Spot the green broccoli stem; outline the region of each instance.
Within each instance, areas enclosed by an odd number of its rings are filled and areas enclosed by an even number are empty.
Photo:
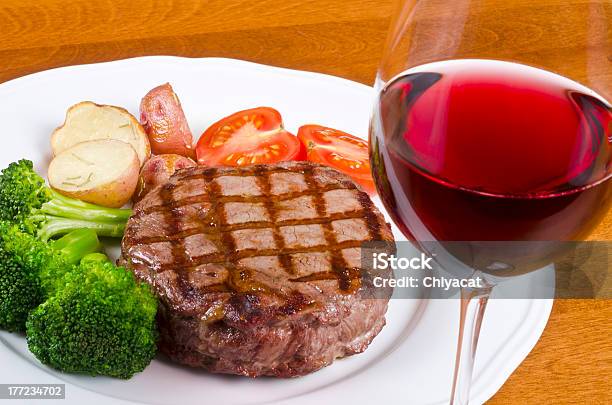
[[[103,253],[97,252],[93,252],[95,253],[90,253],[86,255],[81,258],[80,263],[83,265],[88,265],[108,263],[112,263],[108,256]]]
[[[64,260],[69,264],[78,264],[82,258],[98,254],[100,253],[95,253],[100,250],[101,246],[95,231],[90,229],[77,229],[54,241],[51,246],[54,250],[61,252]]]
[[[31,217],[40,220],[42,224],[37,233],[38,238],[44,241],[47,241],[55,236],[69,233],[76,230],[83,229],[93,230],[98,236],[119,237],[123,236],[127,222],[115,223],[109,223],[58,217],[43,215],[39,215]]]
[[[42,205],[38,212],[64,218],[68,218],[82,220],[111,223],[117,222],[126,223],[132,213],[132,209],[121,209],[104,207],[67,197],[49,188],[51,199]]]

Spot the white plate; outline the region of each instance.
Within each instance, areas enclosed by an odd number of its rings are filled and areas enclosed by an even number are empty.
[[[448,401],[458,325],[458,304],[456,300],[393,300],[387,314],[387,325],[365,353],[341,360],[323,370],[302,378],[287,380],[264,378],[254,380],[240,377],[214,375],[172,364],[163,359],[156,360],[142,373],[127,381],[99,377],[95,378],[62,374],[41,365],[29,354],[23,336],[0,332],[0,383],[66,383],[68,403],[128,403],[139,402],[155,404],[249,404],[284,403],[293,405],[336,402],[358,404],[442,404]],[[365,85],[326,75],[284,69],[227,59],[186,59],[174,57],[146,57],[107,63],[60,68],[20,78],[0,85],[2,135],[3,146],[0,152],[0,167],[22,157],[32,159],[43,174],[50,155],[49,136],[54,128],[62,123],[67,107],[81,100],[120,105],[137,115],[140,98],[151,88],[166,81],[170,81],[180,97],[191,127],[196,136],[217,119],[241,109],[270,104],[281,112],[288,130],[295,131],[300,124],[319,122],[366,138],[373,90]],[[552,305],[552,300],[492,300],[487,310],[477,357],[472,394],[472,403],[482,403],[494,394],[535,345],[546,324]],[[550,277],[550,271],[532,273],[529,277]],[[404,239],[395,228],[396,238]]]

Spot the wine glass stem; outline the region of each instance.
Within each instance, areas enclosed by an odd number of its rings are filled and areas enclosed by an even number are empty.
[[[453,381],[450,404],[453,405],[467,405],[469,402],[469,395],[476,351],[480,330],[485,310],[493,286],[487,286],[482,288],[461,288],[460,324]]]

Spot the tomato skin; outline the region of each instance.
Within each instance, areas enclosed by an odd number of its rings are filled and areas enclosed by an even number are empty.
[[[296,139],[298,139],[299,145],[299,150],[293,159],[289,159],[292,161],[306,161],[307,159],[307,150],[306,146],[294,135]]]
[[[295,136],[284,129],[282,123],[282,117],[278,111],[269,107],[259,107],[237,112],[218,121],[210,126],[202,135],[198,141],[196,151],[198,163],[210,166],[242,166],[251,164],[272,163],[291,160],[305,160],[306,153],[302,144]]]
[[[306,149],[307,160],[323,164],[334,168],[348,175],[357,183],[361,185],[364,190],[370,194],[374,194],[376,189],[372,178],[368,152],[368,143],[364,140],[342,131],[331,128],[313,124],[309,124],[299,128],[297,136]]]

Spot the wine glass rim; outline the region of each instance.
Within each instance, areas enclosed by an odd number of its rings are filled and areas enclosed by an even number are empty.
[[[478,188],[463,186],[447,178],[432,173],[419,165],[413,161],[406,162],[423,175],[435,181],[445,185],[462,191],[489,197],[497,198],[524,199],[540,199],[558,197],[581,192],[606,182],[612,177],[612,168],[607,168],[605,175],[599,179],[583,184],[556,189],[552,188],[548,189],[544,188],[533,192],[528,191],[522,192],[507,192],[488,190],[485,188]],[[429,68],[442,63],[460,63],[464,62],[477,61],[488,63],[509,63],[527,68],[536,69],[564,80],[568,80],[581,87],[582,91],[595,97],[600,100],[606,105],[611,105],[605,98],[592,89],[572,79],[538,67],[520,62],[511,61],[499,59],[483,58],[458,58],[452,59],[433,61],[410,67],[397,74],[387,81],[382,83],[380,94],[395,81],[413,73],[420,73],[425,71]]]
[[[441,63],[458,63],[474,61],[479,61],[487,63],[506,63],[539,70],[547,74],[552,75],[563,80],[568,80],[580,86],[582,91],[595,97],[610,107],[610,102],[595,90],[569,77],[567,77],[553,71],[544,69],[542,67],[517,61],[488,58],[454,58],[452,59],[442,59],[408,67],[395,75],[388,80],[382,82],[381,91],[384,91],[385,88],[398,79],[408,74],[422,72],[423,69],[434,66]],[[376,78],[380,79],[379,74]]]

